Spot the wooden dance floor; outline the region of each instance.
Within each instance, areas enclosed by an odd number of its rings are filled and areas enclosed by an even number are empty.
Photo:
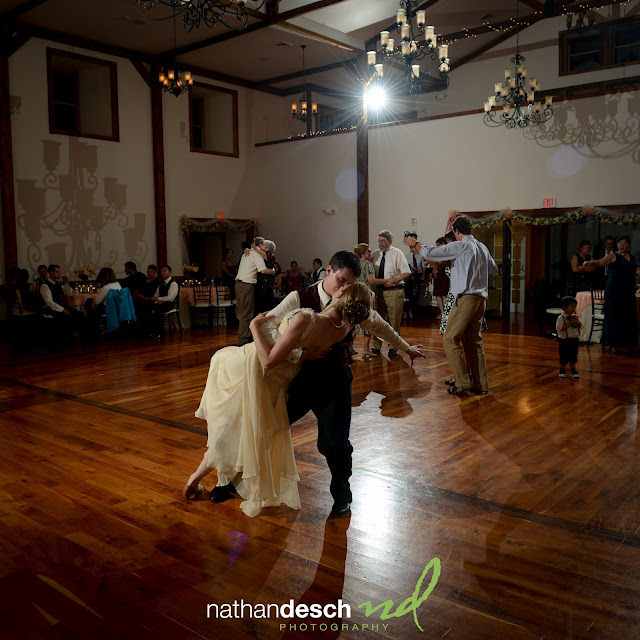
[[[315,421],[310,415],[293,428],[302,504],[299,513],[284,507],[266,509],[256,520],[243,515],[238,498],[216,506],[208,500],[186,503],[181,487],[203,457],[205,424],[194,417],[213,351],[236,340],[234,332],[200,330],[145,343],[112,342],[86,351],[79,346],[58,353],[35,350],[17,357],[4,345],[0,386],[0,623],[4,638],[207,639],[351,638],[524,640],[597,638],[623,640],[640,638],[640,440],[638,436],[639,360],[608,354],[597,345],[579,350],[580,381],[557,379],[557,344],[533,335],[501,333],[499,322],[491,323],[485,342],[492,391],[489,395],[455,398],[445,392],[448,368],[433,320],[402,328],[404,337],[424,345],[429,357],[410,368],[402,356],[355,362],[351,440],[354,447],[353,507],[351,516],[330,518],[329,472],[315,445]],[[350,609],[337,618],[328,606],[320,619],[304,617],[304,606],[290,619],[283,605],[336,603],[340,598]],[[318,380],[314,393],[332,393],[331,380]],[[247,607],[233,618],[233,605],[242,601]]]

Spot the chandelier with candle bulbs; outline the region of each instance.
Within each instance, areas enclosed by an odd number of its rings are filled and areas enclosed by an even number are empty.
[[[527,87],[527,71],[524,66],[525,58],[520,54],[519,47],[519,25],[516,35],[516,49],[515,54],[510,60],[514,67],[513,73],[511,68],[505,68],[505,83],[495,83],[495,95],[489,96],[484,105],[484,123],[489,126],[505,126],[509,129],[536,126],[551,119],[553,115],[551,96],[546,96],[544,105],[540,100],[536,100],[536,92],[540,92],[540,86],[536,78],[529,78]],[[518,0],[516,0],[516,24],[518,24]],[[503,107],[499,112],[496,107]]]
[[[162,86],[163,90],[177,97],[188,90],[193,83],[193,79],[191,73],[180,67],[175,59],[171,63],[165,64],[159,73],[158,80]],[[174,51],[177,47],[176,22],[177,12],[174,11],[173,30],[173,35]]]
[[[309,103],[311,99],[310,92],[305,92],[295,104],[295,102],[291,104],[291,111],[292,117],[306,123],[309,118],[311,118],[318,113],[318,108],[317,103],[311,103],[311,113],[309,113]],[[300,45],[302,52],[302,68],[303,74],[305,68],[304,55],[304,51],[307,45],[304,44]]]
[[[271,3],[275,0],[256,0],[248,12],[246,6],[248,0],[137,0],[138,11],[149,20],[158,21],[172,18],[174,10],[181,18],[185,31],[190,32],[194,27],[198,28],[203,24],[211,28],[220,23],[230,29],[237,30],[243,30],[248,24],[248,17],[252,12],[260,10],[264,5]],[[158,5],[172,10],[168,12],[161,9],[151,12]]]
[[[448,57],[448,45],[444,44],[437,46],[437,39],[434,26],[426,26],[426,10],[416,10],[420,0],[400,0],[400,7],[397,11],[396,16],[397,31],[400,36],[398,47],[388,31],[380,32],[381,51],[367,51],[368,64],[373,78],[382,78],[384,74],[384,63],[396,61],[403,65],[405,84],[408,93],[413,94],[423,93],[424,89],[423,80],[430,75],[428,70],[421,71],[418,63],[424,59],[439,60],[438,68],[445,87],[449,85],[450,61]],[[414,31],[413,20],[415,16],[416,30]],[[424,36],[424,40],[420,40],[419,36]]]

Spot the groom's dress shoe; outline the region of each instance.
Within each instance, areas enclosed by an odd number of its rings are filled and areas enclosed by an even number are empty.
[[[343,515],[349,512],[351,508],[351,502],[334,502],[334,504],[331,513],[332,515],[337,516]]]
[[[211,490],[209,499],[215,503],[220,503],[232,498],[237,492],[233,484],[229,482],[229,484],[222,486],[216,486]]]

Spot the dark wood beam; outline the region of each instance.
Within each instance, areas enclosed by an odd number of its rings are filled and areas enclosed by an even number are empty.
[[[312,75],[343,67],[348,64],[354,64],[359,62],[358,58],[353,58],[348,60],[328,64],[317,67],[290,73],[274,77],[259,81],[255,84],[259,85],[268,84],[273,84],[310,75]]]
[[[282,13],[280,13],[275,16],[250,25],[240,31],[231,31],[215,36],[210,37],[198,42],[187,45],[168,52],[166,55],[172,56],[176,56],[188,53],[216,44],[267,28],[313,11],[344,2],[346,0],[319,0],[310,4]]]
[[[538,0],[518,0],[521,2],[536,11],[542,11],[544,6],[543,3]]]
[[[18,18],[25,13],[47,2],[49,0],[29,0],[0,16],[0,22],[7,24],[17,21]]]
[[[357,178],[358,183],[362,180],[362,188],[358,185],[357,208],[357,233],[358,243],[369,243],[369,192],[368,188],[369,184],[368,167],[369,154],[368,141],[368,126],[366,114],[356,129],[356,146],[357,156],[356,160]]]
[[[142,78],[149,88],[152,88],[152,83],[151,74],[150,70],[146,67],[144,63],[137,59],[130,59],[130,61],[134,67],[138,72]]]
[[[206,78],[239,86],[271,94],[281,96],[287,95],[284,89],[280,89],[273,87],[267,86],[235,76],[213,71],[196,66],[185,64],[184,66],[189,68],[192,74]]]
[[[455,69],[459,68],[463,65],[473,60],[479,56],[500,44],[504,41],[512,37],[515,33],[514,29],[509,29],[501,34],[499,37],[485,44],[459,59],[455,60]],[[530,25],[528,25],[520,28],[520,33]]]
[[[154,54],[149,54],[89,39],[26,24],[18,23],[12,26],[16,33],[77,47],[105,53],[119,57],[142,60],[148,62],[152,62],[155,58]]]
[[[152,152],[155,202],[155,220],[157,261],[158,267],[167,263],[166,205],[165,192],[164,150],[163,137],[163,111],[162,106],[163,90],[160,84],[153,83],[151,89]],[[157,77],[160,70],[159,64],[153,63],[151,70],[151,75]]]
[[[0,55],[0,62],[0,196],[2,212],[5,276],[8,269],[18,267],[17,248],[17,236],[14,183],[10,110],[9,55]],[[4,28],[0,34],[6,35]]]
[[[7,35],[3,38],[2,53],[10,57],[12,55],[20,49],[30,38],[30,36],[23,34],[15,34],[11,35]]]

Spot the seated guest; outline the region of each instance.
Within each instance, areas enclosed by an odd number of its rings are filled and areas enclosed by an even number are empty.
[[[38,276],[34,279],[34,283],[36,287],[37,292],[39,293],[40,288],[44,283],[48,276],[48,270],[46,265],[41,264],[37,268]]]
[[[127,275],[123,282],[123,287],[129,288],[133,299],[135,299],[135,293],[141,291],[145,282],[145,275],[137,270],[137,266],[134,262],[130,261],[125,263],[124,268],[125,272]]]
[[[284,290],[287,294],[293,291],[298,291],[304,287],[304,279],[309,277],[309,275],[301,270],[295,260],[291,262],[290,270],[280,274],[275,286],[276,289],[280,288],[284,281]]]
[[[58,330],[68,341],[71,337],[74,330],[84,339],[87,334],[87,320],[85,315],[81,312],[68,306],[63,296],[73,295],[67,276],[60,276],[60,265],[50,264],[48,268],[48,277],[39,290],[44,304],[43,315],[54,320]]]
[[[119,290],[122,288],[113,269],[109,268],[103,268],[100,271],[96,280],[96,286],[99,290],[96,298],[92,298],[87,301],[86,306],[87,310],[91,307],[94,311],[99,305],[104,305],[107,297],[110,290]]]
[[[158,269],[156,265],[150,264],[147,268],[146,274],[147,274],[142,290],[136,293],[137,300],[146,300],[154,296],[159,284],[157,274],[158,276]]]
[[[313,271],[310,276],[310,284],[314,284],[320,280],[326,278],[326,269],[322,266],[322,262],[320,258],[314,259],[312,264],[313,268]]]
[[[163,314],[174,308],[175,302],[179,292],[179,285],[171,276],[171,267],[165,265],[161,267],[161,280],[153,296],[146,299],[145,306],[142,316],[143,331],[149,337],[158,338],[162,335],[163,327]]]

